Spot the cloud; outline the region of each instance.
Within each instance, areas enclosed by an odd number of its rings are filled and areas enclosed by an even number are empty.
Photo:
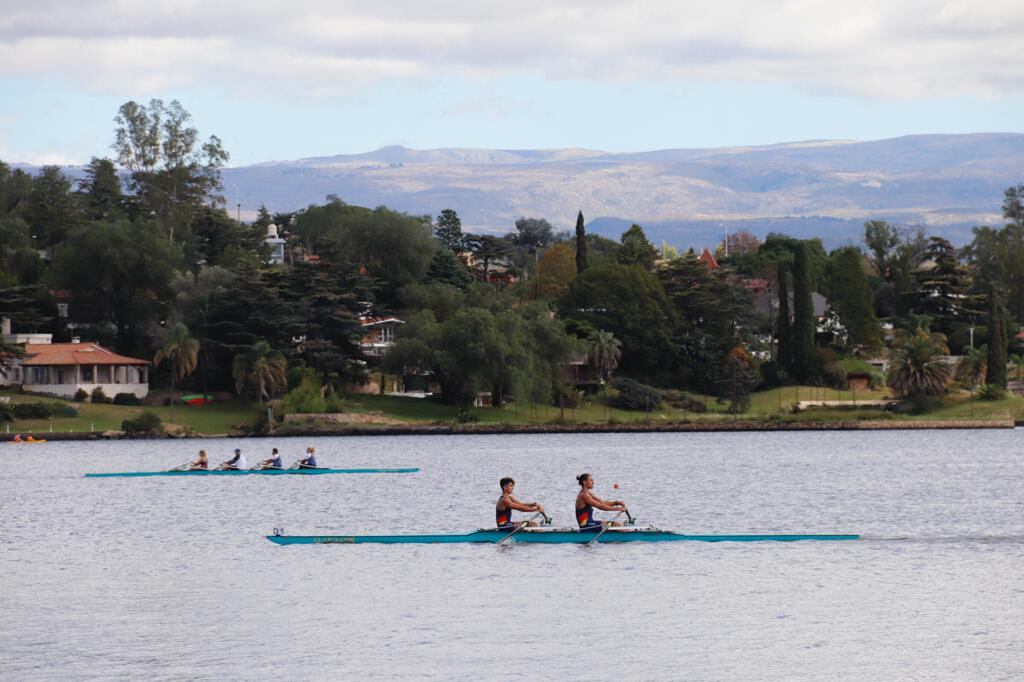
[[[603,82],[662,82],[717,81],[790,84],[813,91],[891,99],[969,96],[994,97],[1024,90],[1024,5],[1017,0],[867,0],[842,4],[812,0],[683,2],[584,0],[469,3],[454,0],[377,2],[310,0],[289,5],[272,0],[227,1],[39,0],[8,9],[0,18],[0,75],[64,79],[98,92],[145,95],[187,85],[337,97],[369,84],[455,77],[478,79],[524,75]]]

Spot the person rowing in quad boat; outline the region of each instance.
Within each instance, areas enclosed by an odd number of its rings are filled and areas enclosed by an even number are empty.
[[[601,531],[605,525],[616,526],[623,526],[623,522],[613,521],[603,521],[595,519],[593,515],[594,508],[605,511],[615,511],[624,512],[628,515],[628,511],[623,500],[606,501],[598,497],[591,492],[594,486],[594,480],[588,472],[578,476],[577,480],[581,488],[575,503],[575,513],[580,530],[589,531]]]
[[[261,469],[283,469],[281,457],[277,448],[273,448],[272,453],[270,457],[261,461],[257,464],[256,468]]]
[[[200,450],[198,454],[197,460],[189,463],[188,468],[190,470],[208,470],[208,456],[205,450]]]
[[[224,462],[218,467],[219,469],[236,470],[248,469],[248,464],[246,459],[242,453],[241,450],[236,448],[234,451],[234,455],[231,459]]]
[[[297,463],[297,468],[317,468],[317,464],[315,454],[315,447],[306,447],[306,457],[301,459]]]
[[[501,478],[499,483],[502,493],[498,499],[495,507],[496,525],[499,530],[512,530],[524,526],[535,526],[539,524],[534,520],[512,522],[512,511],[537,512],[546,519],[543,506],[539,502],[524,503],[512,495],[516,482],[510,477]]]

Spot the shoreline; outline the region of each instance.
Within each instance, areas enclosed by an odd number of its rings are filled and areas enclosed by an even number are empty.
[[[499,435],[506,434],[628,433],[747,432],[798,431],[923,430],[1011,429],[1023,424],[1010,419],[994,420],[925,420],[905,421],[871,420],[785,422],[757,421],[646,423],[624,424],[453,424],[358,426],[327,429],[307,429],[297,430],[282,428],[268,433],[212,434],[193,433],[177,435],[128,435],[119,431],[93,432],[22,432],[23,436],[30,433],[39,440],[56,441],[199,439],[220,438],[273,438],[353,436]],[[0,435],[0,441],[11,443],[14,433]]]

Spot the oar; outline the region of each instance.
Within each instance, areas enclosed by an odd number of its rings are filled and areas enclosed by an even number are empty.
[[[612,522],[624,513],[627,513],[628,518],[628,512],[624,509],[617,514],[608,522],[603,524],[601,529],[586,545],[591,545],[595,543],[601,535],[602,535],[606,532],[608,528],[612,527]]]
[[[167,471],[181,471],[189,469],[193,463],[189,462],[175,467]]]
[[[539,516],[543,515],[543,512],[538,512],[528,519],[526,523],[522,523],[504,537],[499,540],[496,544],[502,544],[522,529],[528,526],[530,521],[534,520]]]

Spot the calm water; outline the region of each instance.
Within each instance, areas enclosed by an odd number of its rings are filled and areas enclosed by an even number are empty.
[[[0,678],[16,680],[96,679],[609,679],[636,680],[1021,679],[1024,671],[1024,465],[1019,431],[565,435],[72,443],[0,447],[6,470],[0,481]],[[862,542],[560,546],[275,546],[261,537],[277,526],[292,534],[429,531],[462,532],[492,523],[500,476],[513,475],[520,498],[541,500],[560,525],[571,522],[576,473],[592,472],[600,495],[624,497],[641,521],[685,532],[860,532]],[[276,444],[289,456],[315,444],[323,466],[421,466],[419,475],[83,479],[84,472],[162,469],[180,463],[204,446],[218,462],[237,444],[254,460]]]

